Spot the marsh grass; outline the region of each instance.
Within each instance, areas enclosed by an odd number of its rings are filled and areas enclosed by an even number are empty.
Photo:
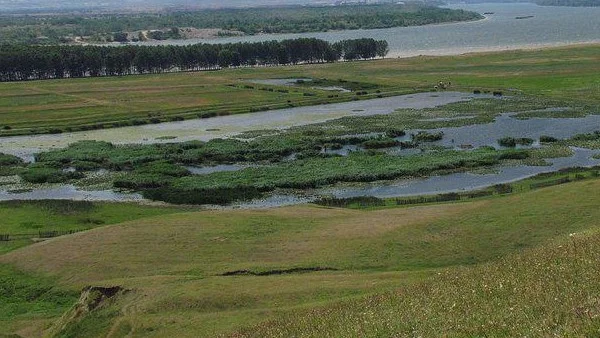
[[[266,167],[248,168],[235,172],[220,172],[207,175],[190,176],[177,179],[155,195],[149,195],[155,198],[170,202],[181,201],[171,199],[172,196],[202,196],[208,200],[214,195],[218,195],[220,200],[226,196],[226,200],[236,199],[236,190],[243,196],[252,196],[258,192],[267,192],[279,188],[305,189],[318,187],[340,182],[368,182],[380,180],[427,175],[437,171],[461,170],[483,166],[498,164],[502,159],[527,157],[527,153],[520,151],[498,151],[481,149],[467,152],[443,151],[430,154],[400,157],[383,154],[353,153],[345,157],[312,158]]]

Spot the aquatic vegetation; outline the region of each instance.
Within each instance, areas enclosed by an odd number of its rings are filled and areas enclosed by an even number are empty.
[[[0,153],[0,176],[9,176],[18,174],[23,171],[24,163],[22,159],[13,155],[6,154]]]
[[[194,202],[203,201],[212,201],[220,203],[257,197],[263,192],[268,192],[278,188],[306,189],[320,187],[339,182],[368,182],[406,177],[427,175],[437,171],[449,171],[498,164],[502,159],[525,158],[529,155],[525,151],[511,150],[498,151],[485,149],[470,151],[443,151],[427,154],[402,157],[376,153],[372,154],[357,152],[345,157],[315,157],[266,167],[248,168],[234,172],[218,172],[207,175],[189,176],[176,179],[156,190],[144,191],[144,196],[174,203],[180,203],[187,198]],[[136,180],[133,176],[129,180]]]
[[[6,154],[0,153],[0,166],[10,166],[19,165],[23,164],[23,160],[13,155]]]
[[[65,171],[59,169],[38,165],[31,165],[26,169],[19,173],[20,177],[25,181],[31,183],[63,183],[73,179],[82,178],[83,174],[79,172]]]
[[[534,140],[530,138],[524,138],[504,137],[506,138],[498,139],[497,143],[501,146],[514,148],[518,145],[529,146],[533,144]]]

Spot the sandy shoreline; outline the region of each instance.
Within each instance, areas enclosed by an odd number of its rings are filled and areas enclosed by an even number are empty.
[[[571,47],[596,45],[600,44],[600,39],[596,40],[576,42],[563,42],[553,43],[531,44],[513,45],[497,46],[471,47],[464,47],[453,49],[433,49],[412,51],[408,53],[391,53],[386,56],[386,58],[407,58],[419,56],[447,56],[473,54],[481,53],[510,51],[521,50],[537,50],[561,47]]]

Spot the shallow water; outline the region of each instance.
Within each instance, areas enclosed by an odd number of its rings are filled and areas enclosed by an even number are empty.
[[[342,87],[334,86],[314,86],[310,88],[316,89],[328,91],[333,91],[337,92],[348,93],[352,91]]]
[[[278,193],[261,198],[250,201],[235,202],[227,206],[207,206],[208,208],[225,209],[233,208],[234,209],[240,208],[241,209],[261,209],[304,204],[312,202],[317,198],[314,196],[304,196],[293,194]]]
[[[311,190],[300,193],[277,193],[264,198],[246,202],[238,202],[226,207],[211,206],[215,208],[238,208],[249,209],[278,207],[312,202],[323,196],[333,196],[339,198],[347,198],[363,196],[372,196],[382,198],[428,195],[456,192],[472,191],[485,188],[497,184],[508,183],[520,180],[543,173],[551,172],[566,168],[578,167],[590,167],[600,165],[600,160],[593,159],[592,156],[600,152],[586,149],[574,148],[574,156],[549,160],[553,164],[549,166],[528,166],[502,167],[496,168],[497,172],[492,174],[458,173],[440,176],[435,176],[419,179],[405,179],[355,184],[344,183],[325,188]]]
[[[312,78],[288,78],[284,79],[254,79],[246,80],[246,81],[251,83],[268,85],[287,86],[292,86],[296,85],[298,80],[299,81],[312,82]]]
[[[291,127],[316,123],[347,116],[362,116],[382,114],[389,114],[397,109],[406,108],[422,109],[434,107],[456,102],[466,101],[474,97],[482,97],[459,92],[436,92],[434,93],[419,93],[415,94],[314,106],[298,107],[260,112],[216,117],[205,119],[199,119],[148,125],[49,135],[18,136],[0,138],[0,152],[16,155],[30,162],[33,158],[33,154],[51,149],[63,148],[72,143],[83,140],[96,140],[112,142],[116,144],[137,143],[147,144],[152,143],[165,143],[180,142],[192,140],[206,140],[231,136],[247,131],[269,129],[283,129]],[[178,137],[174,139],[159,139],[174,136]]]
[[[320,195],[331,195],[342,198],[369,195],[379,197],[388,197],[444,193],[449,192],[474,190],[496,184],[509,182],[526,178],[538,174],[576,166],[589,166],[600,165],[600,160],[591,158],[600,151],[583,149],[575,149],[573,157],[550,159],[551,166],[522,166],[498,168],[498,173],[484,175],[469,173],[461,173],[417,179],[349,185],[345,184],[309,191],[301,195],[280,193],[253,201],[235,203],[231,207],[242,208],[263,208],[310,202]],[[444,132],[444,138],[440,141],[431,144],[457,147],[468,144],[476,147],[490,145],[498,147],[497,139],[507,136],[537,138],[541,135],[547,135],[559,138],[568,138],[575,134],[592,132],[600,128],[600,115],[592,115],[582,118],[532,118],[524,120],[514,118],[512,113],[500,114],[492,123],[430,130]],[[71,185],[46,188],[26,192],[12,193],[0,190],[0,200],[31,199],[63,199],[105,201],[143,201],[142,195],[109,191],[82,191]],[[193,174],[208,174],[220,171],[234,171],[248,167],[248,165],[234,164],[209,167],[187,167]],[[388,153],[404,156],[420,153],[421,149],[403,149],[397,147],[385,149]],[[325,151],[345,156],[352,151],[361,151],[356,145],[346,145],[341,149]],[[382,105],[377,108],[389,112],[396,106],[382,104],[390,101],[376,101]],[[418,130],[409,130],[406,135],[397,139],[405,141],[410,139],[410,135]]]
[[[430,132],[443,131],[444,137],[441,141],[435,142],[435,144],[453,147],[453,146],[470,145],[474,147],[486,146],[491,146],[498,147],[497,140],[506,137],[531,138],[536,140],[543,135],[552,136],[560,139],[569,138],[577,134],[593,132],[600,129],[600,115],[591,115],[581,118],[541,118],[519,119],[512,117],[514,114],[507,113],[497,116],[492,123],[469,125],[461,127],[443,128],[427,130]]]
[[[329,149],[331,148],[321,150],[321,153],[326,154],[333,154],[337,155],[346,156],[352,152],[365,150],[364,149],[356,145],[344,145],[339,149]]]
[[[483,20],[478,21],[411,27],[401,27],[382,29],[324,32],[318,33],[288,34],[268,34],[252,36],[222,38],[207,40],[198,39],[192,40],[171,40],[146,42],[142,44],[174,44],[251,42],[290,39],[302,37],[313,37],[332,42],[346,39],[367,38],[384,39],[388,41],[390,52],[388,57],[404,57],[420,55],[452,55],[470,52],[542,47],[591,42],[600,42],[600,7],[563,7],[539,6],[529,3],[486,3],[482,4],[455,4],[447,7],[473,11],[481,13],[494,12]],[[526,20],[517,20],[516,16],[534,16]]]
[[[442,117],[434,118],[422,119],[418,121],[427,122],[443,122],[454,121],[459,120],[472,119],[476,118],[476,116],[457,116],[453,117]]]
[[[542,173],[551,172],[570,167],[588,167],[600,165],[600,160],[591,157],[600,152],[586,149],[574,148],[574,156],[547,160],[553,164],[549,166],[515,166],[497,168],[497,173],[489,174],[458,173],[440,176],[434,176],[422,179],[406,179],[387,182],[376,182],[358,185],[353,187],[347,186],[330,187],[314,191],[314,194],[330,195],[340,198],[363,196],[373,196],[381,198],[445,193],[476,190],[498,184],[511,182],[524,179]]]
[[[322,196],[334,196],[340,198],[363,196],[373,196],[382,198],[423,195],[476,190],[498,184],[511,182],[527,178],[542,173],[551,172],[570,167],[588,167],[600,165],[600,159],[593,159],[592,156],[600,153],[600,150],[593,150],[574,148],[574,156],[549,160],[552,164],[548,166],[510,166],[496,168],[497,172],[490,174],[460,173],[417,179],[405,179],[355,184],[344,183],[320,189],[309,190],[301,193],[285,193],[279,192],[251,201],[242,201],[234,203],[226,207],[218,206],[205,206],[209,208],[268,208],[307,203],[311,202]],[[67,199],[76,200],[126,202],[132,202],[145,200],[139,193],[122,193],[109,190],[97,191],[89,191],[79,190],[73,185],[60,186],[33,190],[26,192],[12,193],[0,190],[0,201],[11,200]]]
[[[123,193],[110,190],[94,191],[78,190],[74,185],[61,185],[63,186],[58,186],[39,189],[35,189],[31,191],[19,192],[13,193],[0,190],[0,201],[13,200],[38,200],[49,199],[72,200],[101,201],[108,201],[131,202],[140,201],[144,200],[140,194],[134,193]]]

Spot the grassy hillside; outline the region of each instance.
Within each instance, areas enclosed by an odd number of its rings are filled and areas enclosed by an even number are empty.
[[[593,246],[575,244],[566,257],[579,257],[561,261],[552,243],[569,238],[569,234],[592,231],[599,226],[600,180],[595,179],[505,196],[465,202],[379,210],[350,210],[305,206],[260,210],[190,212],[141,219],[48,240],[0,256],[0,263],[36,278],[40,276],[52,280],[60,291],[77,292],[84,286],[119,286],[129,291],[109,301],[83,318],[62,323],[64,333],[92,336],[110,331],[145,336],[208,336],[240,330],[243,335],[258,331],[259,336],[289,336],[295,333],[338,336],[337,332],[359,335],[372,327],[387,333],[404,330],[404,321],[396,320],[396,306],[402,309],[402,318],[422,321],[418,329],[426,335],[437,335],[432,330],[457,318],[465,331],[456,328],[457,335],[471,335],[494,329],[503,334],[529,333],[524,329],[545,323],[542,318],[558,318],[562,332],[578,332],[577,311],[571,312],[571,304],[581,301],[582,314],[594,313],[594,298],[586,298],[587,291],[598,287],[588,273]],[[50,320],[28,310],[16,318],[4,318],[3,333],[50,328]],[[507,315],[514,299],[518,307],[544,294],[544,298],[529,307],[517,308],[518,319]],[[550,250],[518,258],[506,258],[524,250],[547,246]],[[343,321],[363,317],[368,319],[365,324],[348,325],[348,331],[333,331],[347,324]],[[486,296],[486,290],[494,283],[494,291],[503,280],[507,288]],[[503,309],[491,319],[500,326],[482,320],[496,308]],[[457,311],[443,311],[450,300],[457,302]],[[424,303],[438,297],[439,305],[430,308]],[[321,318],[331,319],[331,331],[327,329]],[[384,294],[365,301],[361,297],[370,294]],[[392,290],[414,298],[397,298]],[[553,285],[553,292],[536,286]],[[501,323],[512,323],[514,327],[503,329]],[[555,310],[544,305],[553,305],[564,300]],[[375,310],[364,312],[364,303]],[[275,322],[254,326],[271,319]],[[473,270],[468,267],[484,263]]]
[[[8,235],[12,241],[0,241],[0,254],[13,250],[20,247],[32,244],[34,239],[43,236],[49,237],[66,233],[82,231],[101,226],[158,215],[166,215],[182,210],[170,207],[153,207],[134,204],[112,203],[95,204],[90,202],[79,201],[42,200],[44,201],[10,201],[0,202],[0,217],[2,221],[0,225],[0,235]]]
[[[387,337],[391,336],[510,337],[522,336],[541,337],[555,336],[566,337],[597,337],[600,333],[600,284],[597,277],[600,272],[600,233],[596,229],[589,233],[580,233],[564,236],[545,246],[474,268],[453,268],[440,273],[424,282],[419,282],[392,292],[355,301],[344,302],[310,311],[295,312],[277,320],[243,330],[231,336],[238,337]]]
[[[157,122],[183,118],[194,118],[226,114],[248,113],[253,111],[350,100],[427,90],[431,90],[440,81],[450,81],[452,90],[490,89],[497,90],[518,89],[524,93],[551,99],[597,103],[600,98],[599,80],[600,68],[600,45],[590,45],[528,51],[518,51],[439,57],[425,57],[284,67],[241,69],[231,69],[214,72],[183,73],[103,78],[70,79],[0,84],[0,136],[36,132],[54,132]],[[366,94],[358,96],[354,93],[338,93],[336,97],[330,92],[304,86],[290,87],[259,85],[245,82],[250,79],[293,78],[300,77],[339,79],[369,84]]]

